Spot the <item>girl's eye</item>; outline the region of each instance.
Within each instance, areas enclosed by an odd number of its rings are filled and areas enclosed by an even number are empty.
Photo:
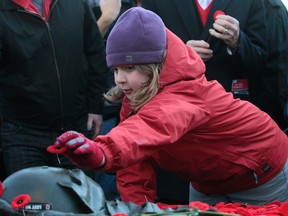
[[[117,73],[118,71],[118,69],[117,68],[113,68],[110,70],[114,73]]]
[[[126,71],[130,72],[135,70],[135,66],[131,65],[127,65],[125,68]]]

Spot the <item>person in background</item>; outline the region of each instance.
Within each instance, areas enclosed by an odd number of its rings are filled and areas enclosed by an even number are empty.
[[[200,56],[205,63],[206,69],[205,73],[208,80],[216,80],[220,82],[227,92],[232,92],[235,98],[239,98],[254,102],[260,88],[258,84],[258,80],[263,71],[267,56],[266,49],[266,28],[264,8],[263,3],[257,0],[229,0],[225,1],[213,0],[183,0],[179,1],[171,0],[142,0],[142,7],[151,10],[160,16],[167,27]],[[177,180],[175,177],[168,178],[166,173],[160,170],[159,175],[159,196],[167,202],[175,202],[175,198],[183,203],[188,202],[189,198],[189,183]],[[173,186],[179,189],[174,191],[167,189]],[[262,109],[261,103],[256,103]],[[262,95],[266,95],[267,88]],[[266,105],[266,100],[261,102]],[[267,102],[272,99],[266,98]],[[273,103],[268,106],[274,106]]]
[[[139,6],[141,4],[140,0],[105,0],[107,1],[99,0],[90,0],[94,13],[96,17],[97,23],[101,32],[106,42],[109,33],[113,27],[119,16],[124,12],[132,7]]]
[[[80,168],[99,170],[116,171],[118,188],[122,201],[129,201],[140,205],[148,201],[153,202],[156,198],[156,167],[158,166],[165,170],[176,173],[187,180],[191,181],[194,191],[190,201],[201,201],[212,205],[219,202],[234,202],[246,203],[250,205],[261,205],[276,200],[282,202],[288,200],[288,189],[287,185],[288,165],[287,161],[288,151],[288,140],[286,135],[269,116],[250,102],[238,99],[234,99],[232,94],[226,91],[218,81],[207,81],[205,74],[205,64],[197,53],[192,49],[184,44],[176,35],[166,28],[160,17],[151,11],[138,7],[134,7],[123,13],[117,21],[108,38],[106,48],[106,58],[108,66],[113,70],[116,86],[105,95],[106,99],[113,102],[122,101],[121,116],[121,122],[107,134],[97,136],[94,140],[90,140],[80,133],[75,131],[68,131],[59,136],[50,148],[60,149],[62,153]]]
[[[181,1],[167,0],[142,0],[142,7],[151,10],[160,16],[167,27],[180,38],[189,46],[200,55],[206,66],[206,75],[209,80],[218,80],[228,92],[232,92],[235,98],[247,99],[251,99],[249,84],[250,78],[256,77],[263,72],[264,65],[267,59],[266,42],[266,34],[265,11],[262,1],[252,0],[253,1],[230,0],[226,1],[210,0],[203,1],[201,0],[185,0]],[[225,14],[216,16],[218,11],[221,11]]]
[[[259,92],[260,97],[257,97],[256,105],[262,102],[267,103],[263,110],[272,116],[272,117],[278,124],[283,130],[287,130],[288,124],[288,112],[286,105],[288,97],[288,13],[287,9],[281,0],[263,0],[265,8],[266,13],[267,33],[267,47],[269,56],[266,65],[261,81],[262,88],[267,90],[268,97],[263,94],[260,94],[265,91]],[[271,100],[266,100],[268,98]]]
[[[102,123],[103,95],[104,91],[103,77],[108,71],[105,56],[105,48],[101,34],[85,1],[79,0],[63,0],[59,1],[51,0],[22,0],[1,0],[0,5],[0,87],[1,115],[3,119],[1,130],[1,141],[4,164],[8,175],[23,168],[46,165],[67,168],[75,168],[74,164],[61,155],[57,157],[48,153],[46,149],[56,137],[68,130],[78,130],[87,136],[91,138],[99,134]]]

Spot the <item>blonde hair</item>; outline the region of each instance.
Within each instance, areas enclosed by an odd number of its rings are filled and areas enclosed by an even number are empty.
[[[135,65],[135,69],[139,71],[144,74],[148,75],[149,78],[147,82],[143,84],[142,88],[137,92],[129,102],[134,111],[138,111],[142,106],[148,102],[151,98],[157,94],[159,87],[159,74],[163,64],[163,62],[159,63],[147,64],[138,65]],[[123,91],[117,86],[116,86],[111,89],[105,94],[104,93],[104,98],[108,101],[112,103],[118,103],[122,102],[124,95]]]

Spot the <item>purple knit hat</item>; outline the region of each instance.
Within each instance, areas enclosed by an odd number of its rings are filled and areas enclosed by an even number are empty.
[[[160,17],[151,11],[145,9],[140,7],[133,7],[125,12],[120,16],[108,37],[106,47],[106,58],[108,67],[119,65],[136,64],[156,63],[162,61],[167,42],[166,35],[166,28],[163,22]]]

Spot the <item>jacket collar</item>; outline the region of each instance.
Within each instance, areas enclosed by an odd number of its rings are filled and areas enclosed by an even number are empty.
[[[33,12],[39,14],[39,12],[35,5],[33,4],[31,0],[11,0],[11,1],[28,11]],[[48,19],[49,14],[50,10],[50,5],[52,2],[52,0],[44,0],[44,15],[47,21]]]
[[[12,0],[14,3],[24,8],[25,9],[29,8],[32,3],[31,0]]]

